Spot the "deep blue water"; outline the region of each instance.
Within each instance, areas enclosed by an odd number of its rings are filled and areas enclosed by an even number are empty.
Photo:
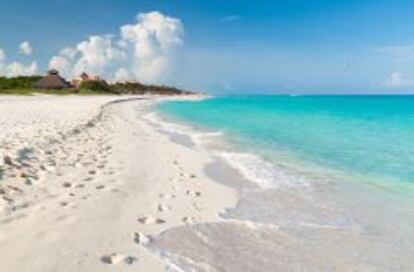
[[[270,161],[280,159],[282,153],[287,158],[320,165],[324,167],[392,182],[414,183],[414,97],[408,96],[232,96],[211,98],[199,101],[175,101],[163,103],[158,106],[158,111],[176,120],[190,125],[224,133],[231,142],[241,150],[255,153]]]

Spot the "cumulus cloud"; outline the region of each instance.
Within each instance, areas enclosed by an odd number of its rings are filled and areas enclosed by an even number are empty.
[[[77,53],[77,50],[69,47],[67,47],[62,49],[61,49],[59,53],[61,55],[64,57],[65,57],[71,60],[74,59]]]
[[[7,63],[6,60],[6,56],[5,52],[1,49],[0,50],[0,76],[12,77],[19,76],[28,76],[36,74],[38,70],[38,66],[36,62],[34,61],[29,64],[26,65],[21,63],[15,62]]]
[[[414,81],[411,79],[407,77],[402,73],[398,71],[394,71],[387,77],[384,83],[385,86],[390,87],[403,87],[414,86]]]
[[[66,75],[71,73],[72,65],[70,61],[66,58],[62,56],[53,56],[49,63],[49,68],[52,69],[52,68],[57,70],[60,71],[61,74]]]
[[[410,62],[414,60],[414,44],[407,44],[409,45],[392,46],[382,47],[377,50],[382,53],[392,57],[396,60],[400,62]],[[414,78],[410,77],[399,71],[392,71],[387,77],[383,83],[384,86],[393,88],[406,87],[414,87]]]
[[[54,68],[60,70],[66,76],[71,77],[75,77],[84,72],[101,76],[111,80],[136,80],[151,83],[163,81],[168,74],[172,64],[177,47],[182,44],[183,28],[181,21],[178,19],[166,16],[158,12],[151,12],[149,13],[142,13],[137,16],[134,23],[121,26],[120,31],[118,35],[92,36],[73,47],[68,47],[61,50],[58,55],[54,56],[49,63],[49,68]]]
[[[49,69],[55,69],[59,71],[62,75],[64,75],[68,76],[72,74],[73,66],[72,60],[73,61],[74,60],[78,53],[76,48],[73,48],[67,47],[60,50],[58,55],[52,57],[50,60],[48,65]]]
[[[130,79],[131,77],[130,73],[124,68],[120,68],[116,71],[114,79],[116,81],[126,81]]]
[[[78,44],[76,48],[80,55],[80,56],[73,65],[72,72],[75,76],[85,71],[91,73],[99,75],[107,76],[111,77],[111,74],[116,67],[118,66],[120,61],[126,58],[125,52],[120,50],[113,46],[112,40],[110,37],[92,36],[86,41],[84,41]]]
[[[27,65],[22,64],[17,62],[11,62],[13,63],[7,65],[5,68],[4,73],[7,77],[22,76],[28,76],[36,74],[38,70],[38,66],[36,62],[32,62],[31,64]]]
[[[32,54],[33,50],[33,49],[28,41],[26,41],[22,42],[19,46],[20,52],[25,55],[29,55],[28,56]]]

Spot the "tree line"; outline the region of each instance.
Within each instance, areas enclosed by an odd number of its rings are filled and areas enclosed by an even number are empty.
[[[169,86],[161,85],[149,85],[136,82],[124,82],[108,83],[102,80],[90,80],[82,82],[78,88],[73,88],[62,90],[47,90],[48,93],[99,93],[122,94],[148,94],[171,95],[184,95],[193,94],[193,92],[188,91]],[[13,93],[13,90],[19,91],[36,92],[42,92],[43,90],[36,89],[34,85],[43,77],[39,76],[20,76],[18,77],[0,77],[0,93]]]

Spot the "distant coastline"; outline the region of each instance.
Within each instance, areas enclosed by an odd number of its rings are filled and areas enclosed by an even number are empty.
[[[43,94],[68,95],[72,94],[85,95],[142,95],[146,94],[165,95],[194,95],[199,93],[174,87],[173,86],[145,84],[136,81],[114,82],[110,83],[99,77],[91,77],[83,80],[75,79],[73,84],[60,77],[57,71],[51,70],[48,75],[43,77],[38,75],[32,76],[4,77],[0,77],[0,95],[30,95],[38,93]],[[83,73],[81,76],[85,77],[86,73]]]

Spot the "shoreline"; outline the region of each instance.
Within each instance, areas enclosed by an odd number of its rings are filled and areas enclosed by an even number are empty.
[[[84,103],[93,108],[97,105],[108,104],[98,115],[102,118],[89,120],[81,108],[82,117],[75,116],[69,134],[60,135],[59,126],[50,129],[54,137],[51,150],[41,148],[51,143],[36,145],[35,152],[24,162],[11,155],[14,164],[18,165],[16,172],[26,167],[38,169],[31,185],[26,184],[26,180],[19,175],[9,176],[10,169],[6,169],[2,183],[3,188],[12,182],[19,194],[11,196],[13,203],[1,213],[0,226],[0,265],[17,271],[102,271],[115,269],[119,271],[141,270],[150,271],[164,271],[166,264],[155,254],[146,248],[146,243],[167,229],[199,223],[221,221],[219,214],[224,208],[235,205],[237,192],[214,181],[204,173],[204,167],[215,160],[210,155],[175,143],[136,116],[145,103],[153,103],[150,99],[119,103],[110,98],[90,98],[86,97],[54,98],[41,97],[42,107],[28,110],[32,116],[47,104],[61,100],[68,107],[59,118],[63,118],[65,111],[69,111],[73,103]],[[39,98],[19,98],[15,102],[21,106],[13,105],[19,113],[39,102]],[[34,131],[23,132],[24,137],[38,138]],[[78,127],[75,123],[85,119],[86,126]],[[43,165],[52,160],[54,165]],[[57,118],[58,112],[52,108]],[[12,105],[7,110],[12,111]]]
[[[0,153],[5,151],[4,144],[10,145],[8,150],[20,150],[19,157],[10,156],[15,168],[12,176],[7,168],[0,182],[0,196],[4,198],[10,191],[13,202],[0,212],[0,265],[14,271],[256,271],[387,271],[392,270],[409,271],[412,266],[409,256],[410,245],[411,217],[401,223],[399,218],[410,215],[409,205],[404,209],[397,205],[385,205],[390,199],[377,198],[371,194],[367,185],[357,187],[339,180],[312,182],[307,186],[284,186],[268,187],[247,178],[245,174],[220,155],[221,148],[220,133],[186,130],[179,124],[153,118],[152,106],[165,98],[153,97],[125,97],[125,101],[115,100],[111,97],[43,97],[17,98],[6,103],[0,99],[0,111],[7,122],[0,122],[0,127],[10,134],[0,137]]]
[[[393,270],[411,271],[413,267],[410,258],[412,236],[410,229],[414,225],[413,202],[405,197],[401,198],[378,185],[361,182],[356,175],[336,171],[312,164],[298,172],[304,176],[298,176],[296,181],[285,175],[283,165],[290,165],[291,161],[282,161],[272,165],[278,173],[270,187],[260,180],[260,176],[251,175],[249,164],[254,162],[243,160],[240,168],[222,154],[232,154],[233,150],[228,148],[226,137],[222,143],[220,132],[201,129],[185,122],[161,116],[167,118],[167,128],[192,138],[196,146],[203,146],[236,169],[238,175],[222,180],[218,177],[214,179],[239,191],[240,196],[235,207],[229,207],[221,216],[226,220],[216,223],[205,223],[185,229],[181,228],[170,230],[158,237],[154,246],[173,253],[170,259],[184,267],[198,271],[215,271],[225,267],[227,271],[303,271],[385,271]],[[237,149],[235,156],[251,154]],[[186,249],[175,245],[182,241],[186,244]],[[235,248],[234,252],[225,251],[226,247]],[[238,263],[227,259],[239,259]],[[290,260],[285,260],[286,256],[292,256]],[[181,138],[184,144],[189,141]],[[235,250],[241,247],[245,250]],[[261,159],[254,156],[254,160]],[[265,240],[267,246],[262,245]],[[306,169],[313,170],[307,173]]]

